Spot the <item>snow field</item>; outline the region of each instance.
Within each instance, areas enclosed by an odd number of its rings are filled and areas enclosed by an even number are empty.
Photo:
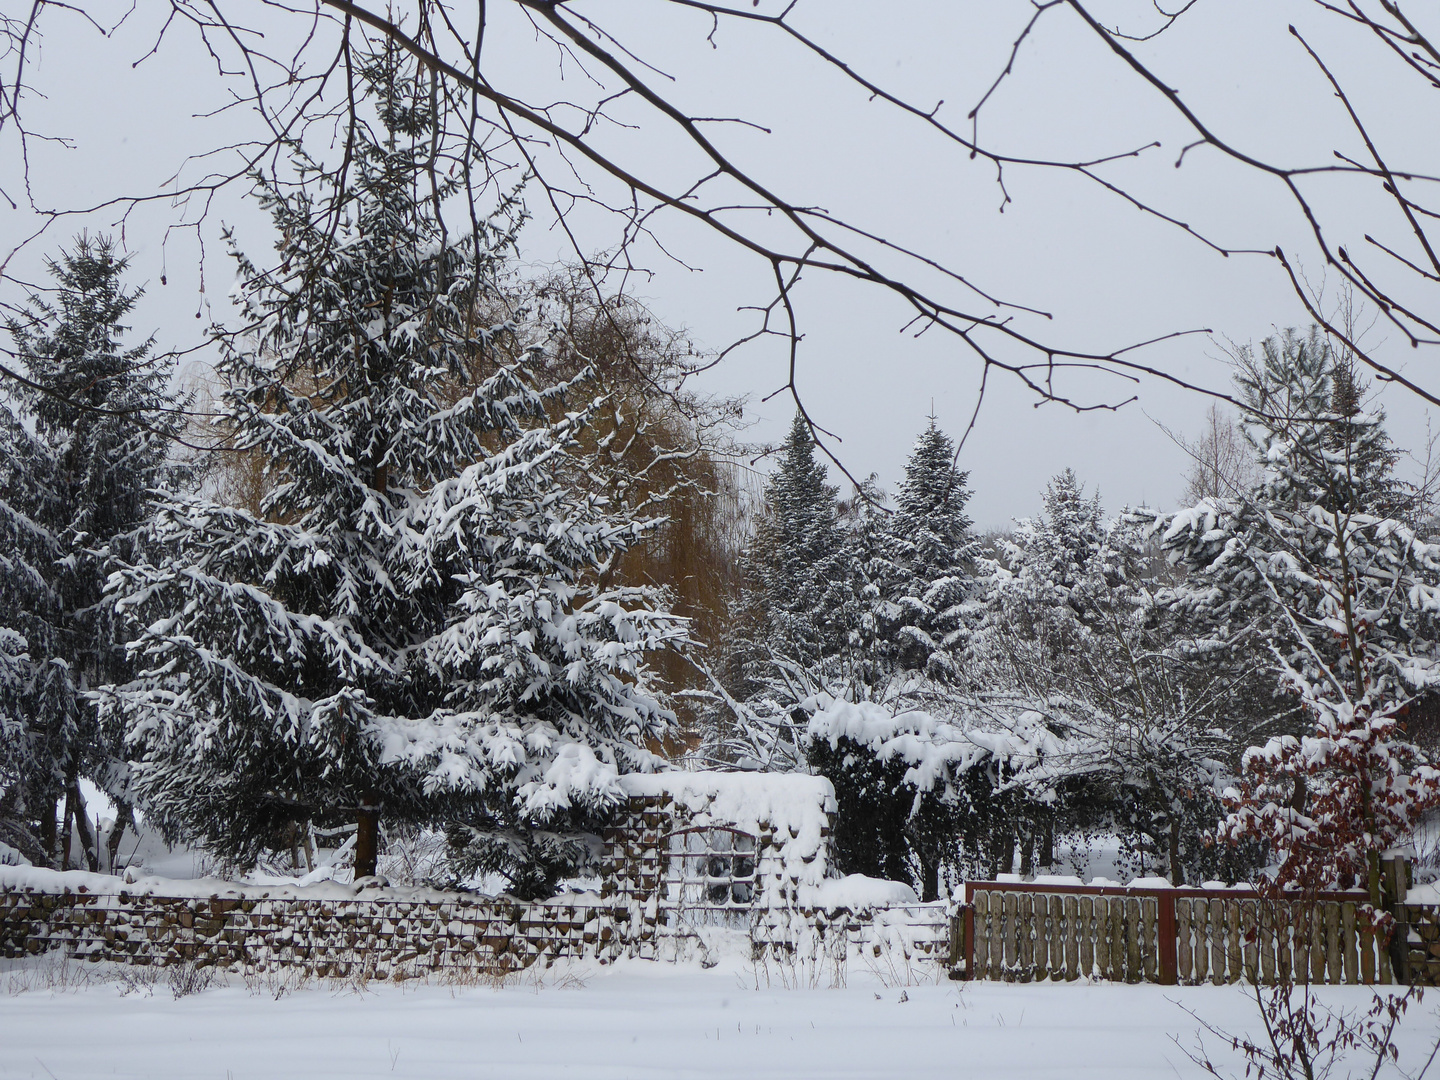
[[[464,1080],[573,1077],[585,1080],[873,1078],[1011,1080],[1202,1076],[1170,1036],[1192,1045],[1197,1024],[1181,1007],[1189,1007],[1221,1028],[1258,1031],[1255,1004],[1240,988],[980,983],[894,986],[853,970],[842,988],[784,987],[737,961],[727,960],[713,969],[639,961],[553,970],[540,982],[526,976],[506,987],[310,988],[275,997],[265,986],[231,984],[175,1000],[163,980],[148,996],[96,981],[75,991],[43,989],[0,996],[0,1077],[76,1080],[119,1077],[152,1080],[322,1080],[329,1077]],[[1402,1067],[1420,1064],[1438,1030],[1433,1002],[1412,1013],[1399,1038]],[[1321,996],[1330,1005],[1358,1007],[1371,1001],[1364,987],[1328,987]],[[0,973],[0,990],[17,983],[14,963]],[[1211,1039],[1217,1063],[1232,1059]]]

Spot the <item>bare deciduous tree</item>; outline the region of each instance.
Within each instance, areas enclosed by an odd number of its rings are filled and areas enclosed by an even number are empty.
[[[1207,411],[1201,434],[1192,442],[1181,439],[1177,440],[1190,457],[1192,463],[1186,475],[1186,487],[1181,500],[1187,505],[1194,505],[1207,498],[1239,497],[1259,478],[1253,450],[1246,442],[1231,416],[1217,403],[1212,403]]]

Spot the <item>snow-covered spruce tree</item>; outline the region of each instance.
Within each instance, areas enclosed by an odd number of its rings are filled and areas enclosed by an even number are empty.
[[[970,568],[976,549],[964,508],[969,496],[965,474],[954,467],[955,444],[931,421],[912,451],[893,514],[880,511],[875,487],[856,493],[839,555],[844,585],[841,624],[847,632],[846,647],[821,680],[828,696],[855,702],[896,698],[939,707],[960,672],[957,664],[971,582]],[[951,862],[961,824],[953,792],[904,784],[907,765],[896,757],[878,757],[882,743],[853,741],[848,735],[829,733],[804,741],[807,764],[835,784],[839,809],[836,838],[836,859],[847,871],[912,880],[924,899],[936,899],[942,865]]]
[[[960,865],[967,845],[972,849],[993,831],[991,816],[1002,809],[1012,810],[1017,799],[996,794],[990,763],[979,748],[953,737],[951,746],[932,746],[937,730],[953,734],[957,729],[915,709],[895,713],[895,704],[865,700],[840,702],[826,694],[813,700],[804,741],[806,760],[812,770],[830,779],[836,791],[837,812],[832,839],[833,858],[840,871],[908,882],[924,902],[939,899],[942,877]],[[987,862],[983,856],[965,864],[973,872]],[[944,755],[958,745],[960,752],[954,759]]]
[[[899,611],[898,606],[885,604],[885,586],[894,578],[888,498],[873,475],[859,483],[850,497],[837,503],[840,542],[830,567],[828,624],[833,632],[833,651],[814,671],[815,681],[848,700],[863,700],[885,695],[898,688],[892,684],[901,670],[900,639],[885,613]]]
[[[1108,600],[1108,586],[1126,581],[1126,575],[1112,572],[1120,556],[1110,545],[1098,494],[1088,499],[1076,475],[1068,469],[1051,479],[1043,495],[1043,513],[1036,519],[1020,519],[1011,535],[1000,540],[994,557],[979,560],[980,614],[968,656],[984,686],[1025,692],[1043,698],[1055,689],[1056,663],[1098,617],[1097,600]]]
[[[1423,542],[1394,515],[1402,510],[1403,489],[1393,478],[1394,451],[1384,430],[1383,412],[1363,409],[1363,392],[1347,362],[1314,331],[1304,340],[1290,332],[1238,357],[1236,380],[1244,409],[1242,424],[1265,469],[1264,480],[1243,499],[1213,499],[1161,520],[1165,546],[1190,571],[1172,603],[1221,647],[1264,650],[1268,666],[1299,706],[1301,719],[1244,755],[1244,783],[1232,792],[1233,810],[1225,831],[1231,839],[1257,839],[1267,844],[1281,880],[1312,888],[1361,882],[1377,905],[1381,902],[1380,857],[1426,809],[1440,802],[1440,777],[1403,738],[1403,717],[1411,702],[1440,683],[1440,548]]]
[[[825,466],[816,459],[814,442],[804,416],[797,414],[781,450],[779,465],[768,480],[756,526],[740,558],[740,591],[733,608],[733,637],[723,675],[712,675],[717,711],[726,714],[716,729],[724,728],[723,753],[729,758],[766,768],[793,769],[803,764],[797,722],[804,727],[796,706],[825,682],[846,647],[857,612],[849,570],[852,552],[846,551],[837,488],[827,483]]]
[[[958,656],[964,645],[966,604],[972,599],[974,562],[979,547],[964,509],[972,493],[967,486],[968,474],[955,466],[956,445],[932,420],[917,441],[906,464],[905,477],[897,493],[895,510],[884,533],[888,566],[882,588],[887,614],[882,620],[884,636],[893,640],[897,666],[949,684],[959,678]]]
[[[6,760],[0,780],[0,839],[20,847],[36,861],[61,863],[68,858],[72,821],[92,870],[102,863],[99,838],[92,834],[77,782],[85,776],[115,797],[128,817],[126,778],[117,733],[100,723],[90,691],[128,676],[125,652],[111,608],[101,601],[110,557],[125,555],[150,512],[154,489],[179,478],[170,456],[184,422],[170,388],[172,363],[152,355],[153,338],[125,348],[125,322],[141,293],[124,287],[126,263],[109,239],[82,236],[48,266],[55,285],[49,299],[36,294],[22,313],[6,321],[16,357],[30,383],[9,383],[11,406],[0,412],[0,668],[0,755]],[[56,835],[57,803],[64,798],[63,827]],[[111,855],[121,836],[118,821],[107,854]]]
[[[805,418],[797,413],[781,451],[780,463],[765,489],[765,509],[744,560],[749,602],[756,607],[756,661],[762,670],[771,656],[808,666],[837,653],[846,640],[835,609],[844,568],[840,557],[843,535],[838,519],[837,488],[827,483],[825,465],[816,459],[814,442]]]
[[[505,350],[518,362],[478,364],[496,337],[531,333],[520,319],[482,320],[496,276],[512,247],[518,207],[507,202],[476,236],[450,233],[438,216],[464,170],[435,171],[438,122],[422,79],[387,51],[363,69],[377,124],[357,128],[349,177],[326,172],[296,151],[299,175],[292,185],[257,178],[256,193],[281,235],[278,265],[264,270],[237,253],[244,332],[220,335],[223,415],[235,446],[260,453],[271,477],[259,514],[194,499],[163,507],[143,555],[113,578],[114,601],[138,629],[132,648],[145,670],[110,701],[126,723],[136,785],[148,811],[173,831],[198,836],[237,861],[251,860],[293,822],[356,822],[355,875],[374,874],[381,819],[422,823],[477,822],[482,829],[519,828],[607,807],[618,797],[617,772],[650,765],[645,739],[662,734],[670,716],[647,690],[643,657],[684,638],[684,621],[651,609],[644,590],[602,591],[598,582],[611,561],[652,524],[613,516],[601,497],[583,494],[572,449],[588,410],[560,411],[582,379],[546,386],[540,380],[545,333]],[[341,219],[322,216],[344,185]],[[467,374],[488,365],[489,374],[471,385]]]
[[[7,627],[0,629],[0,865],[24,864],[45,865],[51,860],[54,845],[41,838],[42,828],[48,822],[42,812],[38,825],[31,806],[49,773],[36,769],[36,750],[32,743],[30,688],[32,674],[27,642],[23,636]],[[52,796],[48,804],[49,820],[53,822],[56,802]]]

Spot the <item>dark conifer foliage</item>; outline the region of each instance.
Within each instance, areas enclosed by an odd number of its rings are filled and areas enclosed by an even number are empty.
[[[590,411],[578,398],[588,371],[560,384],[544,382],[548,332],[505,308],[497,280],[511,254],[520,210],[512,200],[474,234],[451,233],[439,214],[466,174],[434,144],[436,120],[425,80],[387,52],[363,72],[378,124],[360,129],[348,183],[297,153],[298,184],[283,187],[259,178],[256,193],[281,235],[278,265],[264,270],[237,253],[247,331],[219,335],[226,390],[221,408],[238,448],[259,453],[271,475],[258,513],[203,501],[175,501],[162,508],[144,554],[114,581],[117,605],[133,622],[146,670],[112,700],[127,725],[138,788],[157,821],[246,863],[294,822],[356,823],[356,874],[374,873],[381,819],[426,824],[467,819],[518,826],[614,803],[616,772],[651,764],[644,740],[663,733],[671,715],[646,691],[645,656],[685,638],[684,621],[651,610],[645,589],[600,590],[600,575],[653,524],[627,519],[576,482],[586,467],[571,452]],[[512,362],[478,362],[502,338]],[[339,221],[321,212],[345,184]]]
[[[878,509],[882,496],[874,486],[858,491],[845,519],[834,582],[846,636],[837,658],[807,681],[828,698],[919,703],[942,709],[950,687],[961,680],[960,656],[974,591],[972,568],[977,546],[964,508],[970,496],[966,474],[955,466],[955,444],[932,421],[914,444],[892,514]],[[836,837],[836,862],[848,871],[911,881],[925,900],[938,898],[941,870],[959,851],[959,836],[977,809],[951,789],[923,788],[907,780],[907,762],[876,747],[843,737],[806,739],[806,763],[835,784],[839,809]]]
[[[1235,385],[1242,405],[1242,425],[1260,460],[1272,469],[1264,484],[1267,498],[1293,506],[1312,502],[1334,512],[1395,516],[1405,510],[1406,492],[1393,473],[1400,456],[1386,432],[1384,408],[1366,407],[1367,385],[1357,376],[1351,359],[1336,352],[1316,326],[1305,337],[1290,329],[1261,343],[1258,356],[1251,348],[1240,351]]]
[[[894,640],[899,665],[938,680],[952,681],[960,677],[957,656],[964,644],[966,605],[973,597],[973,567],[978,548],[965,507],[969,499],[968,474],[955,466],[956,444],[932,421],[914,445],[887,532],[890,572],[885,591],[893,607],[886,634]]]
[[[48,264],[54,287],[48,298],[33,295],[25,314],[7,321],[15,352],[31,385],[10,384],[11,407],[0,411],[0,687],[0,837],[40,863],[63,859],[56,836],[57,802],[65,799],[65,834],[74,820],[92,870],[102,859],[79,798],[78,779],[94,779],[125,807],[128,780],[116,731],[100,725],[91,691],[127,676],[128,664],[111,607],[101,600],[109,561],[127,554],[151,509],[156,488],[180,479],[171,454],[184,422],[170,388],[173,364],[153,354],[153,338],[125,348],[126,321],[141,293],[124,285],[126,262],[109,239],[80,236],[72,249]]]
[[[744,593],[741,603],[745,642],[745,681],[750,695],[775,685],[775,659],[801,670],[815,670],[825,658],[834,656],[845,642],[841,551],[844,535],[840,527],[836,488],[827,482],[825,465],[816,459],[814,442],[805,419],[797,414],[782,448],[779,462],[765,490],[765,508],[742,562]]]

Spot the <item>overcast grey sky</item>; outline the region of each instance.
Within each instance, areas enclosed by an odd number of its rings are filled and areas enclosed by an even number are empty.
[[[1017,315],[1017,326],[1064,345],[1101,351],[1201,326],[1242,343],[1309,321],[1273,258],[1220,255],[1075,174],[1010,168],[1005,209],[993,166],[946,143],[768,32],[723,24],[711,45],[708,19],[649,0],[588,4],[635,54],[663,71],[666,91],[693,114],[740,116],[771,131],[720,124],[706,133],[781,196],[843,214],[888,239],[925,251],[996,295],[1054,315]],[[1024,155],[1088,158],[1162,143],[1099,172],[1227,245],[1292,252],[1318,286],[1325,274],[1297,210],[1274,181],[1225,163],[1205,148],[1174,164],[1190,134],[1158,97],[1064,10],[1047,15],[1018,53],[1014,72],[981,114],[980,136],[993,149]],[[1305,0],[1200,0],[1172,29],[1136,50],[1216,128],[1242,148],[1284,163],[1329,163],[1332,150],[1363,151],[1321,74],[1286,28],[1293,22],[1341,77],[1376,134],[1405,151],[1407,168],[1440,171],[1434,119],[1413,79],[1393,81],[1387,55]],[[31,193],[39,206],[77,206],[158,187],[191,154],[248,138],[256,118],[243,108],[199,118],[228,100],[213,66],[183,27],[142,64],[168,5],[143,3],[109,40],[62,12],[51,13],[32,85],[30,127],[74,144],[31,143]],[[901,332],[911,313],[875,288],[807,275],[795,293],[804,334],[796,374],[805,402],[849,468],[892,486],[930,409],[956,435],[970,420],[980,371],[953,336]],[[974,486],[973,517],[985,528],[1034,512],[1047,477],[1068,466],[1101,491],[1108,508],[1141,501],[1171,506],[1181,492],[1185,459],[1153,423],[1196,433],[1208,402],[1154,380],[1133,385],[1090,373],[1067,384],[1090,402],[1140,399],[1117,412],[1071,413],[996,375],[962,457]],[[943,99],[937,117],[968,132],[967,113],[1000,71],[1033,6],[1018,0],[915,0],[893,3],[799,0],[794,24],[878,82],[928,108]],[[165,234],[166,226],[197,213],[161,200],[134,210],[122,227],[148,296],[135,321],[168,348],[194,345],[211,318],[226,318],[224,294],[233,276],[218,233],[232,223],[251,255],[264,258],[269,226],[237,187],[220,193],[199,227]],[[754,327],[752,306],[774,295],[768,267],[670,213],[655,220],[667,252],[642,250],[650,275],[632,285],[668,323],[688,325],[702,347],[721,348]],[[510,6],[495,5],[485,53],[494,81],[549,101],[574,93],[585,77],[545,48]],[[788,397],[760,400],[785,382],[786,350],[773,340],[739,349],[705,379],[710,390],[751,395],[757,438],[778,438],[793,409]],[[1394,229],[1394,212],[1370,189],[1322,179],[1309,189],[1342,239],[1356,245],[1367,230]],[[680,182],[695,165],[624,100],[615,109],[639,126],[607,130],[605,145],[637,167]],[[1202,334],[1154,345],[1137,358],[1198,383],[1224,389],[1228,378],[1218,345]],[[0,142],[0,185],[22,208],[0,210],[0,246],[7,252],[39,226],[24,198],[15,141]],[[115,210],[61,222],[12,262],[9,272],[35,280],[40,256],[82,228],[117,230]],[[534,265],[573,256],[534,189],[523,255]],[[1414,448],[1424,440],[1426,412],[1411,394],[1385,393],[1395,441]],[[1141,32],[1159,24],[1150,3],[1093,4],[1099,18]],[[615,242],[610,217],[582,211],[572,221],[583,245],[599,249]],[[1393,332],[1377,328],[1370,342],[1397,367],[1422,362]],[[1440,381],[1406,368],[1433,389]]]

